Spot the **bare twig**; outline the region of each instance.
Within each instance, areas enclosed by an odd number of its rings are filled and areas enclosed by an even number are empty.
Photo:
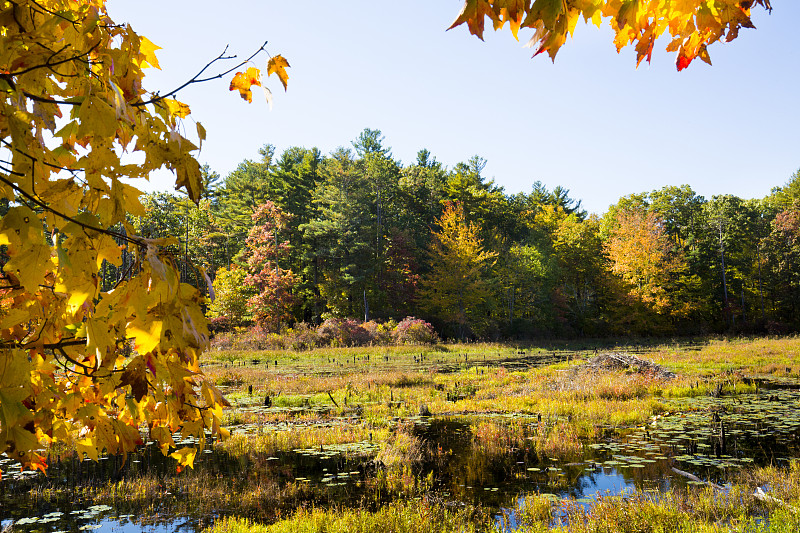
[[[198,73],[189,80],[180,86],[162,95],[159,95],[149,100],[131,104],[133,107],[139,107],[158,102],[168,97],[173,96],[179,91],[192,84],[205,82],[220,78],[230,73],[246,64],[262,51],[266,52],[265,48],[268,41],[265,41],[258,50],[257,50],[246,59],[226,71],[205,78],[201,78],[204,72],[217,62],[236,58],[238,56],[225,56],[228,46],[215,58],[207,63]]]

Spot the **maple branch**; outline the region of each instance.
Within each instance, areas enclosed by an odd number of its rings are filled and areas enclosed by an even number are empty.
[[[91,375],[90,371],[94,372],[94,368],[79,362],[69,356],[65,350],[65,347],[86,345],[87,339],[69,338],[71,339],[63,339],[56,343],[46,343],[39,345],[43,349],[59,353],[71,363],[84,369],[84,375],[88,377]],[[16,341],[12,343],[4,342],[0,343],[0,349],[15,348],[29,349],[33,347],[41,335],[42,329],[36,339],[25,343],[21,343]],[[72,371],[71,369],[67,368],[66,363],[61,363],[65,370]]]
[[[68,172],[72,174],[73,178],[79,181],[88,186],[88,182],[77,176],[77,172],[85,172],[85,169],[75,169],[61,166],[34,158],[22,150],[16,147],[11,143],[1,138],[0,140],[8,149],[30,158],[34,161],[41,163],[43,165],[56,170]],[[24,176],[24,173],[14,171],[10,168],[4,167],[0,167],[0,169],[12,175],[19,176]],[[0,160],[0,162],[13,165],[13,161],[4,160]],[[94,188],[95,191],[100,189]]]
[[[87,377],[92,377],[97,372],[101,370],[105,370],[112,374],[124,372],[125,368],[110,370],[106,368],[96,368],[77,361],[68,355],[64,348],[72,346],[86,346],[87,338],[74,338],[63,339],[57,343],[44,343],[41,348],[52,350],[54,353],[58,352],[69,362],[83,369],[84,371],[83,375]],[[74,370],[68,368],[65,363],[61,363],[66,371],[74,372]],[[28,344],[21,346],[27,350]]]
[[[138,262],[136,261],[132,261],[131,263],[121,276],[115,283],[115,285],[110,289],[112,290],[116,289],[131,273],[135,264]]]
[[[58,13],[48,9],[35,0],[31,0],[30,4],[31,3],[37,6],[40,10],[58,18],[60,18],[72,24],[73,26],[78,27],[78,23],[74,20],[72,20]]]
[[[24,173],[17,172],[12,170],[9,168],[4,166],[0,166],[0,170],[7,173],[7,174],[12,175],[23,177]],[[8,163],[7,161],[3,161],[3,163]]]
[[[13,72],[6,74],[9,76],[19,76],[41,68],[48,68],[57,74],[58,74],[52,67],[76,60],[80,60],[82,56],[86,56],[95,50],[99,46],[100,42],[98,42],[86,51],[80,54],[51,63],[51,59],[63,51],[68,47],[66,46],[57,52],[52,52],[51,58],[50,57],[44,64],[37,65],[18,71]],[[55,103],[60,103],[71,104],[68,102],[52,101]]]
[[[39,207],[52,213],[83,228],[102,233],[118,238],[128,243],[142,246],[146,246],[145,242],[141,239],[130,237],[124,234],[94,226],[84,223],[74,218],[64,214],[54,209],[41,200],[25,191],[13,182],[0,175],[0,181],[8,185],[14,190]]]
[[[80,106],[83,102],[72,102],[41,97],[32,94],[27,92],[28,91],[23,91],[23,94],[28,98],[35,101],[43,103],[47,103],[63,105]]]
[[[204,72],[217,62],[222,60],[235,59],[237,55],[229,56],[225,56],[228,46],[215,58],[207,63],[198,73],[189,80],[177,88],[167,93],[155,97],[147,101],[130,104],[135,107],[139,107],[160,102],[165,98],[173,96],[181,90],[192,84],[205,82],[220,78],[230,73],[251,61],[257,55],[262,51],[266,52],[265,47],[269,41],[265,41],[258,50],[257,50],[246,59],[233,67],[216,75],[205,78],[200,78]]]
[[[193,404],[187,401],[186,400],[185,404],[196,409],[202,413],[202,412],[206,410],[210,410],[211,408],[207,406],[205,407],[200,407]]]
[[[63,346],[58,345],[51,349],[55,352],[53,353],[58,352],[66,359],[78,367],[82,368],[84,371],[83,375],[87,377],[91,376],[95,369],[79,362],[70,357],[67,353]],[[63,366],[66,371],[74,372],[74,370],[67,368],[67,366],[64,362]],[[81,344],[85,345],[85,341]]]
[[[84,338],[80,338],[72,337],[67,339],[63,339],[56,343],[46,343],[41,346],[45,349],[49,349],[53,350],[62,349],[66,347],[74,346],[78,346],[85,345],[88,339]],[[76,362],[76,364],[81,364]]]

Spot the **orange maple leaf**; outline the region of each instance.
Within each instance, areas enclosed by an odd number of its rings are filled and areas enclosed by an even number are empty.
[[[485,0],[466,0],[461,12],[456,19],[448,29],[448,30],[466,22],[471,33],[476,36],[483,41],[484,21],[487,16],[493,20],[496,16],[490,3]]]
[[[246,72],[237,72],[231,82],[229,88],[231,91],[238,90],[241,97],[251,103],[252,101],[252,93],[251,89],[252,85],[261,86],[261,75],[260,70],[254,67],[249,67]]]

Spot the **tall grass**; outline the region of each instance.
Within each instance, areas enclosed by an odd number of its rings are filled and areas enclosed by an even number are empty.
[[[273,455],[280,451],[314,448],[329,445],[367,441],[382,442],[386,440],[389,432],[386,428],[376,428],[359,425],[334,425],[323,427],[313,427],[293,426],[285,430],[277,431],[272,430],[255,433],[235,433],[228,439],[217,444],[218,448],[235,456],[242,456],[250,454],[258,454]]]
[[[231,518],[220,520],[210,528],[206,529],[203,533],[418,533],[422,532],[449,533],[470,533],[489,530],[488,519],[470,508],[454,509],[421,500],[420,501],[398,502],[387,505],[375,511],[369,511],[362,509],[331,509],[301,508],[290,518],[268,525],[257,524],[247,519]]]
[[[537,533],[547,531],[570,533],[642,533],[697,532],[786,533],[800,531],[800,469],[796,462],[788,469],[766,467],[743,473],[723,492],[711,487],[688,489],[674,489],[666,493],[652,494],[640,492],[621,496],[600,496],[595,503],[585,507],[571,500],[563,500],[555,503],[548,497],[534,493],[524,496],[514,514],[519,533]],[[766,487],[770,497],[765,501],[754,496],[754,487]]]

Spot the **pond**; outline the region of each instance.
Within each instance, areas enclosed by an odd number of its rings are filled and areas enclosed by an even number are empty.
[[[763,388],[759,393],[726,397],[700,397],[669,401],[670,411],[640,427],[607,431],[600,441],[586,444],[580,456],[561,461],[537,454],[533,443],[497,448],[475,437],[475,425],[488,422],[502,428],[506,423],[534,431],[539,421],[536,416],[504,415],[417,417],[405,421],[414,437],[436,453],[429,453],[411,466],[414,484],[423,479],[436,499],[482,505],[502,515],[502,510],[516,507],[521,495],[533,492],[546,494],[555,501],[567,498],[588,506],[599,495],[633,491],[662,492],[671,488],[709,481],[724,485],[730,472],[753,465],[780,464],[800,456],[800,391],[794,388]],[[226,512],[225,508],[181,515],[155,505],[145,510],[128,505],[121,497],[108,506],[80,499],[80,486],[104,484],[151,474],[164,479],[177,475],[174,462],[150,444],[124,462],[115,456],[96,462],[74,458],[53,462],[46,477],[22,471],[9,458],[0,458],[3,480],[0,484],[0,523],[4,528],[13,522],[14,531],[51,533],[62,531],[198,531]],[[386,467],[379,458],[380,444],[366,441],[235,457],[222,451],[207,449],[196,458],[194,475],[237,476],[259,483],[265,480],[284,486],[291,484],[305,486],[319,504],[359,505]],[[19,495],[48,492],[57,497],[35,498]],[[339,419],[333,423],[361,423],[353,419]],[[175,498],[190,500],[192,494],[175,494]],[[513,527],[513,516],[506,524]]]

